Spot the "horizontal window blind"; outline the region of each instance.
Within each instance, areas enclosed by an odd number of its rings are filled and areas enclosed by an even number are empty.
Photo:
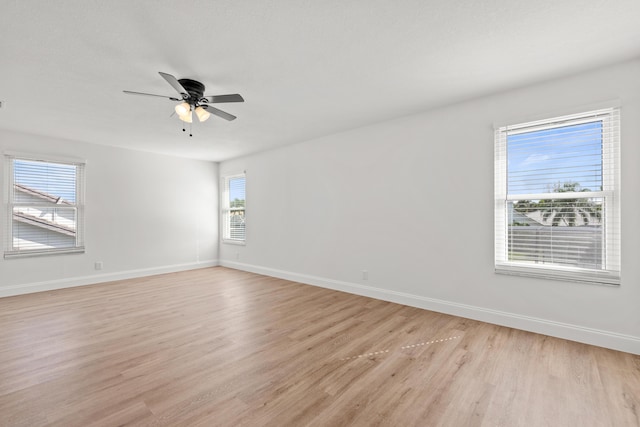
[[[79,163],[62,163],[18,158],[6,155],[6,165],[9,171],[8,208],[9,218],[5,244],[5,258],[29,255],[40,255],[65,252],[77,252],[83,250],[83,197],[82,184],[84,180],[84,165]]]
[[[619,109],[609,109],[501,128],[496,131],[495,180],[496,271],[515,274],[527,274],[543,277],[614,284],[619,283],[620,270],[619,167]]]
[[[225,184],[223,206],[223,238],[227,240],[238,241],[244,242],[246,238],[245,219],[246,189],[246,178],[244,174],[242,175],[230,176],[225,178]]]

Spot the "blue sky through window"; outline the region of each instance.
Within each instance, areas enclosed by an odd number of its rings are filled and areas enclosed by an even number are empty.
[[[508,135],[507,139],[508,167],[508,177],[507,182],[509,194],[545,193],[553,192],[554,187],[561,186],[565,183],[578,183],[581,189],[588,189],[592,191],[600,191],[602,187],[602,120],[584,123]]]
[[[245,186],[246,178],[243,177],[239,178],[231,178],[229,181],[229,200],[232,201],[236,199],[241,200],[245,200]]]

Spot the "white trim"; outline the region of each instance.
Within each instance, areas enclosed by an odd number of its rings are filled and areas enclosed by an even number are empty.
[[[230,226],[230,214],[231,212],[229,196],[230,190],[229,186],[232,179],[245,178],[245,204],[244,208],[245,214],[245,222],[246,220],[246,208],[247,210],[246,201],[246,171],[241,173],[230,175],[223,175],[221,181],[222,187],[220,193],[221,197],[220,202],[220,234],[222,243],[230,243],[240,245],[246,245],[246,226],[245,231],[244,239],[234,239],[230,237],[231,233]]]
[[[7,209],[7,214],[5,226],[7,230],[6,238],[3,247],[4,259],[11,259],[29,256],[39,256],[58,255],[76,253],[84,253],[85,249],[84,234],[84,225],[86,173],[86,162],[80,159],[64,158],[57,156],[20,154],[12,152],[4,152],[3,162],[9,175],[5,175],[7,185],[6,194],[3,199]],[[51,207],[47,205],[41,205],[37,203],[15,203],[15,179],[14,174],[16,161],[21,161],[54,164],[75,167],[75,198],[74,203],[64,207],[73,208],[75,212],[75,224],[74,245],[60,248],[15,250],[13,219],[13,211],[16,206],[42,207]]]
[[[579,198],[583,199],[604,198],[608,198],[613,197],[614,191],[585,191],[583,192],[541,193],[517,194],[508,195],[504,198],[508,201],[531,200],[547,199],[554,200],[572,199]]]
[[[45,162],[54,163],[71,164],[78,165],[86,165],[86,159],[76,157],[66,156],[62,156],[55,154],[47,154],[30,152],[26,152],[12,151],[8,150],[3,152],[4,156],[13,158],[17,158],[25,160]]]
[[[218,260],[210,260],[205,261],[139,269],[108,273],[68,278],[38,282],[29,283],[0,287],[0,297],[5,297],[53,290],[81,286],[92,285],[101,283],[155,275],[218,266]]]
[[[640,355],[640,337],[628,335],[533,317],[443,300],[368,286],[271,268],[224,260],[220,260],[219,265],[245,271],[335,290],[438,312],[541,334]]]
[[[246,246],[246,241],[244,240],[230,239],[222,238],[221,241],[224,244],[229,244],[242,246]]]
[[[619,107],[609,107],[598,110],[572,114],[496,128],[494,138],[494,262],[495,273],[528,276],[546,279],[565,280],[590,283],[601,283],[607,285],[621,285],[620,228],[620,128],[620,118],[621,112]],[[508,202],[519,200],[539,200],[543,199],[560,200],[578,197],[590,199],[602,198],[604,209],[602,270],[595,270],[584,268],[569,269],[553,263],[535,266],[527,263],[521,263],[508,260]],[[507,188],[509,143],[507,136],[513,134],[535,132],[560,126],[587,123],[601,121],[604,132],[602,138],[602,188],[598,191],[551,193],[509,194]]]
[[[596,111],[590,111],[586,113],[579,113],[544,119],[512,125],[504,126],[498,129],[502,132],[506,132],[508,136],[514,135],[552,129],[569,125],[576,125],[601,121],[605,118],[610,117],[612,108],[607,108]]]
[[[54,249],[37,249],[33,250],[11,251],[5,251],[4,255],[4,259],[12,259],[33,257],[48,256],[62,255],[69,254],[81,254],[85,253],[85,246],[77,246],[73,247]]]
[[[594,270],[571,267],[567,266],[549,265],[536,265],[528,263],[513,262],[498,264],[495,265],[495,273],[500,274],[533,277],[542,279],[561,280],[579,283],[609,286],[616,286],[621,284],[621,278],[619,274],[604,270]]]
[[[598,102],[575,105],[565,108],[556,109],[541,113],[524,115],[521,114],[516,116],[506,117],[493,123],[494,130],[504,127],[506,127],[513,123],[520,123],[542,121],[551,117],[562,117],[576,114],[576,111],[594,111],[619,108],[622,106],[622,100],[619,98],[614,98],[612,99]]]

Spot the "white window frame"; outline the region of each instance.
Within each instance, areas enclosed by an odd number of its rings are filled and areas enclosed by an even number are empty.
[[[495,184],[495,272],[501,274],[521,275],[540,278],[612,285],[621,284],[620,263],[621,259],[620,250],[620,108],[608,108],[599,110],[497,128],[495,132],[495,162],[494,166]],[[507,194],[508,158],[507,135],[511,133],[536,131],[557,127],[601,120],[608,131],[603,133],[602,172],[602,190],[579,193],[580,197],[591,198],[599,197],[604,199],[603,206],[604,222],[603,269],[592,269],[546,264],[533,264],[508,260],[508,229],[509,223],[508,205],[510,201],[525,200],[575,198],[577,193]]]
[[[231,175],[227,175],[222,178],[221,205],[221,219],[222,239],[223,243],[235,244],[242,245],[246,245],[246,222],[245,225],[245,232],[244,239],[232,238],[231,233],[231,213],[234,209],[230,207],[230,183],[232,179],[245,178],[245,197],[244,216],[246,221],[246,173],[240,173]]]
[[[85,162],[77,159],[64,158],[5,152],[4,156],[6,191],[4,199],[7,213],[6,220],[6,238],[4,244],[4,258],[9,259],[38,256],[85,253],[84,233],[85,213]],[[28,204],[15,202],[14,175],[14,164],[15,160],[50,163],[72,166],[76,167],[75,196],[75,203],[66,207],[75,209],[75,246],[57,248],[23,249],[15,250],[14,243],[13,213],[16,206],[27,206],[39,208],[52,208],[46,204]]]

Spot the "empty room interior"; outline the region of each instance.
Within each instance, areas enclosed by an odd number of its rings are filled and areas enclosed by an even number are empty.
[[[0,241],[0,426],[640,426],[640,2],[634,0],[588,1],[352,1],[348,2],[195,0],[191,1],[0,1]]]

